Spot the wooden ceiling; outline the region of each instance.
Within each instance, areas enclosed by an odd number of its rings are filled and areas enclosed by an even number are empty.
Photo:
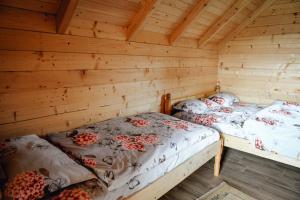
[[[107,38],[133,41],[137,41],[141,36],[148,37],[163,37],[167,38],[168,44],[172,45],[180,38],[186,38],[197,40],[199,48],[209,44],[221,44],[235,37],[245,27],[255,20],[257,16],[273,4],[276,0],[26,0],[0,0],[0,27],[65,34],[77,35],[90,37]]]

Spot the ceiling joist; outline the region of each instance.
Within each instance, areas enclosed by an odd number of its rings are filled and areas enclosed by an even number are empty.
[[[198,42],[198,46],[201,47],[202,47],[205,45],[214,38],[215,35],[230,22],[233,17],[234,17],[250,3],[252,1],[246,0],[236,0],[232,6],[216,21],[213,25],[209,27],[207,31],[201,36]]]
[[[227,42],[228,42],[233,39],[245,28],[257,18],[261,13],[272,5],[275,1],[276,0],[264,0],[266,1],[262,1],[262,2],[257,9],[256,9],[240,24],[225,36],[219,44],[220,49],[221,48],[225,46]]]
[[[194,6],[193,4],[193,7],[184,18],[182,22],[177,25],[177,26],[172,32],[169,37],[169,43],[172,45],[182,34],[193,21],[207,5],[209,0],[198,0]]]
[[[159,5],[162,0],[143,0],[142,3],[141,7],[131,20],[127,28],[127,40],[132,40],[143,27],[148,17],[152,15],[151,14],[155,8],[156,7]]]
[[[59,8],[56,15],[56,27],[57,33],[64,34],[66,31],[69,25],[73,15],[77,7],[78,3],[79,0],[62,0]]]

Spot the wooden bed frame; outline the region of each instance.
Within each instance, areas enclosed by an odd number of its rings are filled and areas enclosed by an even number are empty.
[[[229,134],[221,133],[221,137],[222,137],[224,142],[224,146],[251,154],[265,158],[272,160],[292,166],[299,168],[300,168],[300,160],[295,159],[285,156],[280,155],[273,152],[265,151],[260,150],[255,148],[250,142],[249,140],[230,135]],[[164,100],[165,104],[164,108],[165,114],[171,114],[172,110],[172,104],[177,102],[172,102],[171,95],[172,94],[166,94]],[[219,91],[219,87],[217,87],[215,91]]]
[[[143,189],[126,198],[126,200],[156,200],[158,199],[182,181],[212,158],[215,157],[214,170],[214,176],[219,176],[220,172],[220,166],[222,154],[223,150],[224,142],[223,138],[221,136],[220,140],[210,145],[194,155],[171,171],[166,174]],[[161,113],[167,114],[165,109],[167,105],[166,97],[167,96],[163,95],[161,105]]]
[[[253,144],[250,143],[250,141],[245,139],[226,134],[222,134],[222,136],[224,139],[224,146],[231,148],[248,153],[272,160],[289,165],[299,168],[300,168],[300,160],[295,159],[285,156],[284,156],[267,151],[264,151],[254,148]]]

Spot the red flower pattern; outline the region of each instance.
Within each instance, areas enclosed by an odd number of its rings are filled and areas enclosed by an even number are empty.
[[[122,143],[122,147],[127,150],[133,150],[144,151],[145,149],[145,145],[148,145],[157,143],[159,140],[159,136],[158,136],[154,134],[149,134],[145,135],[132,136],[124,135],[118,135],[114,137],[114,140],[118,142]]]
[[[207,99],[203,99],[202,101],[206,104],[208,108],[212,108],[213,104],[211,100]]]
[[[227,107],[223,107],[218,110],[219,112],[228,113],[232,113],[233,112],[232,108]]]
[[[284,104],[284,105],[291,106],[291,105],[296,106],[300,106],[300,103],[292,102],[288,102],[287,100]]]
[[[5,191],[7,196],[13,198],[11,199],[17,200],[38,199],[43,197],[44,195],[44,191],[45,185],[46,187],[45,181],[43,176],[38,174],[36,171],[26,171],[28,172],[23,172],[19,174],[17,174],[11,182],[9,182]]]
[[[211,98],[211,100],[221,105],[223,105],[225,102],[224,98],[215,96]]]
[[[130,142],[131,140],[130,136],[126,135],[118,135],[113,138],[113,139],[118,142]]]
[[[263,122],[267,125],[272,125],[272,126],[277,124],[278,122],[278,121],[273,119],[261,118],[257,117],[256,120],[257,121]]]
[[[255,140],[255,146],[257,149],[264,150],[264,146],[261,140],[257,138]]]
[[[129,122],[133,123],[131,124],[137,127],[144,127],[149,125],[151,123],[149,121],[142,119],[134,119]]]
[[[77,145],[82,146],[86,146],[94,144],[98,141],[99,138],[97,134],[89,132],[83,132],[85,133],[80,133],[74,136],[74,141]]]
[[[189,128],[188,124],[184,122],[179,122],[175,123],[175,128],[178,129],[188,130]]]
[[[196,116],[195,121],[197,124],[201,124],[207,126],[212,126],[213,124],[213,123],[217,122],[217,120],[215,116],[211,115],[203,115],[201,116]]]
[[[54,200],[92,200],[92,199],[87,192],[82,189],[78,188],[74,189],[67,189],[62,192],[57,196],[51,199]]]
[[[124,142],[123,144],[122,142],[122,147],[125,149],[129,150],[133,150],[144,151],[145,150],[145,146],[141,143],[135,142]]]
[[[191,123],[184,121],[178,121],[164,120],[163,123],[164,124],[171,127],[178,129],[188,130],[192,125]]]
[[[287,116],[292,114],[288,111],[283,109],[279,109],[281,110],[273,110],[270,112],[283,115]]]
[[[158,142],[159,140],[159,136],[158,136],[154,134],[151,134],[147,135],[137,136],[136,135],[135,140],[137,143],[148,144],[154,144]]]
[[[81,160],[85,166],[92,168],[95,168],[97,163],[95,158],[86,157],[82,157]]]

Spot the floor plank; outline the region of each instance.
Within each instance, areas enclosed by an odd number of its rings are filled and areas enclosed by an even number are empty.
[[[159,200],[194,200],[216,186],[223,181],[229,183],[230,185],[259,200],[300,200],[300,169],[253,155],[231,149],[226,148],[224,154],[222,164],[221,175],[217,178],[213,176],[213,160],[211,160],[174,188],[162,197]]]

